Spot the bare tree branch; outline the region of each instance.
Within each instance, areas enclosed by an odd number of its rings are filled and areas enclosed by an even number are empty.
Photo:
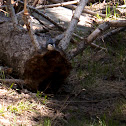
[[[13,5],[12,5],[10,0],[7,0],[7,7],[11,17],[13,24],[14,28],[17,29],[18,22],[17,19],[14,8],[13,9]]]
[[[99,25],[99,27],[90,34],[87,38],[88,39],[84,39],[84,41],[82,41],[78,44],[77,48],[76,48],[72,50],[68,53],[68,59],[71,59],[79,54],[86,48],[87,48],[87,46],[91,44],[95,39],[105,31],[111,27],[123,27],[121,26],[126,27],[126,20],[113,20],[115,21],[110,21],[106,22],[103,24]]]
[[[10,84],[14,83],[19,84],[24,84],[25,83],[24,80],[18,79],[0,79],[0,83],[6,83],[4,84],[9,83]]]
[[[116,34],[120,32],[125,30],[126,28],[126,27],[122,27],[115,29],[103,35],[99,38],[98,37],[99,42],[101,40],[103,40],[108,37]],[[94,40],[94,44],[95,42],[95,41],[98,39]]]
[[[36,51],[40,49],[41,48],[38,42],[32,27],[32,24],[31,19],[28,12],[27,7],[27,0],[25,0],[24,3],[24,17],[23,18],[26,25],[27,29],[29,32],[31,40],[34,46]]]
[[[34,0],[34,2],[32,6],[35,7],[39,0]]]
[[[126,25],[126,20],[114,20],[106,22],[104,24],[98,25],[100,26],[87,37],[87,43],[89,43],[89,44],[95,40],[98,36],[102,34],[102,32],[103,32],[110,28],[111,27],[125,27]]]
[[[41,5],[35,8],[40,9],[42,9],[45,8],[43,9],[47,8],[51,8],[55,7],[64,6],[72,4],[76,4],[80,1],[78,0],[74,0],[76,1],[71,1],[60,3],[48,5]]]
[[[70,42],[70,40],[74,31],[75,28],[79,20],[81,14],[88,1],[89,0],[81,0],[79,4],[76,9],[71,21],[69,26],[66,32],[65,31],[65,36],[60,42],[59,47],[63,49],[64,50],[66,50]]]

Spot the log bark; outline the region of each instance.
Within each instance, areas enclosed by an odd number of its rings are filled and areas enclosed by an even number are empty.
[[[18,77],[18,78],[23,79],[27,88],[33,91],[40,90],[38,89],[45,90],[48,86],[48,89],[50,89],[55,92],[61,85],[61,81],[62,83],[67,76],[68,76],[71,69],[71,65],[70,64],[60,50],[56,49],[52,51],[47,50],[46,47],[46,37],[45,40],[39,36],[37,36],[38,41],[41,47],[41,50],[36,51],[33,44],[32,43],[27,30],[21,27],[21,29],[19,30],[15,30],[13,26],[13,23],[11,23],[9,18],[5,17],[3,16],[5,15],[0,15],[0,19],[4,21],[0,24],[0,59],[8,66],[13,68],[13,70]]]

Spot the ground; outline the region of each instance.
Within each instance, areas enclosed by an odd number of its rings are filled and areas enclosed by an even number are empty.
[[[72,59],[71,63],[73,68],[71,73],[62,87],[57,94],[47,94],[40,92],[35,93],[31,92],[26,89],[13,89],[13,84],[10,86],[6,85],[3,83],[0,84],[0,125],[5,126],[32,126],[30,125],[39,126],[126,126],[126,64],[126,32],[124,31],[105,39],[104,43],[97,41],[97,43],[108,48],[107,52],[100,50],[92,49],[90,46],[82,53],[73,59]],[[82,31],[75,32],[83,36],[85,29]],[[94,29],[97,25],[94,21],[93,27],[87,30]],[[5,78],[3,73],[1,73],[0,76],[3,81]],[[94,18],[90,18],[90,21],[92,21],[96,18],[92,17]],[[97,17],[96,20],[102,20]],[[71,44],[70,49],[74,46]],[[87,36],[88,31],[85,36]],[[75,38],[77,41],[79,40]]]

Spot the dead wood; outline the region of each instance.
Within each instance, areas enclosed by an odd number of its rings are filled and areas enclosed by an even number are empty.
[[[35,7],[38,9],[43,9],[56,7],[69,5],[72,4],[76,4],[80,1],[76,0],[75,1],[71,1],[59,3],[55,4],[47,5],[42,5]]]
[[[83,9],[82,14],[82,16],[84,12],[85,13],[96,16],[98,15],[104,18],[107,16],[104,14],[103,14],[96,12],[90,11],[92,10]],[[77,6],[73,5],[66,5],[66,7],[72,9],[76,9]]]
[[[24,80],[18,79],[0,79],[0,83],[9,84],[10,84],[10,85],[14,83],[17,84],[23,85],[25,83]]]
[[[113,30],[112,30],[109,32],[105,34],[98,38],[99,41],[101,41],[113,35],[117,34],[122,31],[126,30],[126,27],[119,27],[121,28],[117,28]],[[96,40],[97,40],[97,39],[96,38]],[[95,44],[95,41],[94,42]]]
[[[87,37],[87,43],[91,43],[92,42],[100,35],[105,31],[111,27],[125,27],[126,25],[126,20],[112,20],[114,21],[110,21],[103,23],[105,24],[98,25],[100,26]]]
[[[39,44],[36,36],[35,35],[35,31],[34,33],[32,24],[31,20],[33,19],[31,19],[27,9],[26,7],[27,3],[27,1],[25,0],[24,9],[24,13],[23,17],[24,15],[23,19],[24,17],[24,21],[26,25],[27,29],[29,32],[30,38],[31,36],[31,40],[34,46],[36,51],[39,50],[41,49],[39,48],[41,48]]]
[[[105,31],[111,27],[125,27],[126,25],[126,20],[112,20],[114,21],[109,21],[104,23],[100,25],[99,26],[96,30],[95,30],[85,39],[83,40],[85,41],[81,41],[78,45],[77,48],[76,48],[72,50],[68,53],[68,59],[71,59],[79,54],[86,48],[87,48],[88,44],[89,45],[99,36]]]
[[[15,89],[15,90],[19,91],[19,89],[23,89],[24,87],[24,85],[26,85],[24,81],[25,80],[17,79],[0,79],[0,83],[4,84],[5,85],[9,88]]]
[[[59,45],[61,49],[62,48],[64,50],[66,50],[70,42],[70,40],[72,36],[72,35],[74,32],[74,30],[76,26],[79,21],[80,16],[82,12],[82,11],[87,3],[89,1],[87,0],[81,0],[75,11],[75,13],[74,13],[71,21],[68,28],[65,33],[65,37],[61,40]]]
[[[10,0],[7,0],[7,4],[6,2],[8,10],[8,11],[11,17],[13,24],[14,28],[17,29],[18,22],[17,19],[14,8],[13,9],[13,5],[12,5]]]
[[[49,21],[53,24],[61,31],[65,31],[66,29],[66,28],[60,25],[53,20],[42,12],[35,8],[31,6],[27,5],[27,7],[32,11],[30,12],[32,16],[34,16],[42,25],[42,23],[38,18],[38,16],[32,14],[32,12],[35,12]],[[73,32],[73,36],[80,38],[81,38],[81,37],[77,35],[74,33]],[[76,43],[74,39],[72,37],[71,40],[73,43]],[[21,2],[19,2],[23,5],[25,3]],[[21,13],[25,12],[23,11],[21,12],[19,13]],[[18,15],[19,15],[19,14],[18,13]],[[43,23],[43,25],[44,25],[44,24]],[[47,25],[47,27],[48,27],[48,26]],[[57,44],[58,44],[58,43],[57,42]]]
[[[35,7],[39,1],[40,0],[35,0],[32,6]]]

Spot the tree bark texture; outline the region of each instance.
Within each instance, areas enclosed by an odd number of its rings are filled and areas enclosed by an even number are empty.
[[[46,42],[43,37],[37,36],[37,38],[39,43],[41,47],[41,49],[36,52],[33,44],[32,43],[28,33],[26,29],[15,30],[13,26],[13,23],[9,22],[10,19],[8,18],[0,15],[0,22],[1,20],[0,27],[0,58],[7,66],[12,67],[14,71],[15,71],[19,78],[24,79],[27,88],[33,91],[40,90],[38,89],[46,90],[47,88],[53,91],[59,90],[58,89],[61,85],[61,81],[63,82],[66,77],[68,76],[71,69],[71,65],[70,64],[65,57],[60,51],[60,50],[55,49],[51,51],[47,50],[46,47]]]

